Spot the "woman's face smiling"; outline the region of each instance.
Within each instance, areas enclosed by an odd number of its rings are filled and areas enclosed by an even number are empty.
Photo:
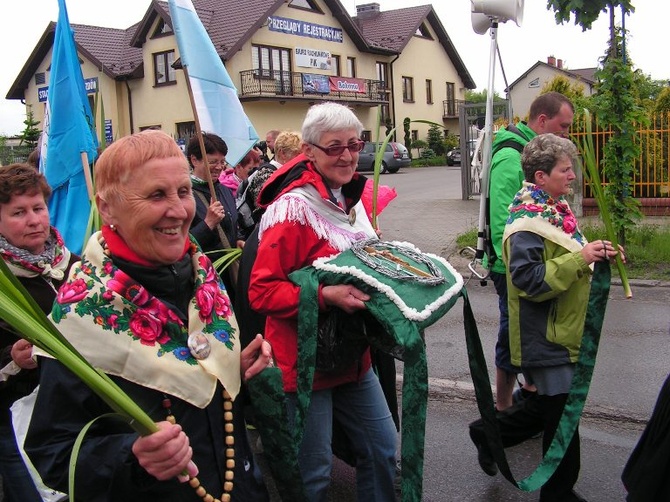
[[[329,187],[336,189],[349,182],[352,178],[356,170],[359,157],[359,152],[353,152],[346,148],[339,156],[330,156],[320,149],[311,144],[304,144],[304,154],[314,163],[316,169],[324,178]],[[344,146],[358,142],[359,138],[356,129],[346,130],[322,133],[318,146],[325,148],[333,146]]]
[[[172,157],[161,159],[153,159],[131,173],[127,181],[120,189],[120,199],[99,202],[100,210],[107,224],[113,225],[129,247],[141,258],[156,264],[172,264],[181,258],[191,222],[195,213],[195,203],[191,189],[191,183],[185,158]]]

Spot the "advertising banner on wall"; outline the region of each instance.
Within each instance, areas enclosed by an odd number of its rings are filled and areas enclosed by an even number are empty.
[[[274,16],[268,17],[268,29],[271,31],[280,32],[297,36],[315,38],[332,42],[343,43],[343,30],[341,29],[307,22],[299,20]]]
[[[329,77],[330,87],[331,92],[345,92],[362,93],[366,93],[365,81],[362,79],[342,77],[333,77]]]
[[[302,67],[314,68],[322,70],[332,70],[332,61],[330,52],[322,50],[303,48],[295,48],[295,61],[297,66]]]
[[[303,92],[307,94],[329,94],[330,90],[329,77],[325,75],[302,73],[303,83]]]

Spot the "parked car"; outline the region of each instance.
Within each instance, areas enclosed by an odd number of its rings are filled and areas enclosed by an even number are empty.
[[[461,152],[460,145],[455,148],[447,152],[446,157],[446,161],[448,166],[461,165]],[[470,154],[469,156],[471,162],[476,146],[476,140],[475,139],[468,141],[468,149]]]
[[[390,142],[386,145],[381,166],[381,173],[396,173],[402,167],[406,167],[410,165],[411,161],[408,150],[403,144],[395,142]],[[370,171],[374,170],[374,163],[377,150],[381,145],[380,143],[375,149],[375,143],[371,142],[366,142],[363,149],[360,153],[357,167],[357,171]]]

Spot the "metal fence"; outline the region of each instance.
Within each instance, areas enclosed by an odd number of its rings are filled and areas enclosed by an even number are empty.
[[[670,144],[670,112],[652,116],[648,125],[635,125],[634,141],[640,148],[639,154],[635,161],[634,177],[630,187],[632,195],[637,199],[658,198],[669,198],[670,162],[669,148]],[[608,179],[602,171],[602,162],[605,144],[613,134],[612,128],[608,126],[602,126],[598,121],[597,117],[593,117],[592,134],[597,159],[601,172],[601,183],[608,184]],[[584,117],[574,123],[571,135],[578,143],[586,135],[584,121]],[[584,185],[584,197],[593,197],[591,188],[585,180]]]
[[[644,213],[648,215],[670,215],[670,112],[650,116],[648,125],[639,124],[635,126],[634,142],[640,147],[640,153],[635,160],[634,175],[630,188],[632,196],[639,200]],[[609,138],[614,134],[611,127],[601,125],[597,118],[593,116],[592,132],[597,161],[601,169],[601,183],[606,185],[608,181],[602,170],[601,160],[604,156],[604,147]],[[479,193],[477,180],[472,176],[470,165],[462,163],[463,183],[463,198],[469,198]],[[479,114],[479,109],[469,115],[464,108],[461,114],[461,147],[464,152],[473,124]],[[585,215],[591,213],[595,205],[591,188],[585,179],[582,187],[583,191]],[[584,118],[576,120],[571,130],[571,138],[579,143],[585,132]],[[502,108],[498,116],[504,116]]]

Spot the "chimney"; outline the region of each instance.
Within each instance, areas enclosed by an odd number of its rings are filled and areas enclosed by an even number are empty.
[[[553,56],[549,56],[547,59],[547,64],[551,66],[556,66],[556,58]]]
[[[380,12],[380,3],[369,3],[367,4],[357,5],[356,7],[357,11],[357,15],[358,19],[370,19],[376,17]]]
[[[557,67],[558,69],[562,69],[563,67],[563,60],[561,59],[557,59]]]

